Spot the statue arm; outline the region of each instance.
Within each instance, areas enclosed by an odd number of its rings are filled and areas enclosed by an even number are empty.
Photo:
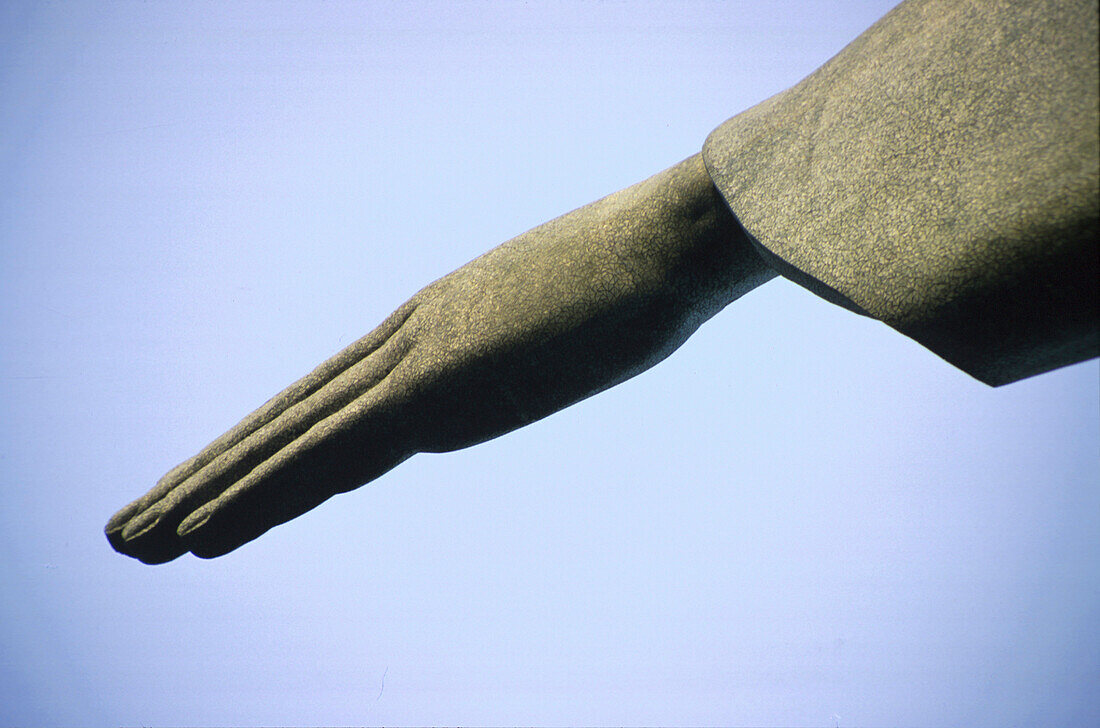
[[[422,289],[378,327],[278,395],[197,454],[165,475],[154,489],[116,514],[105,529],[115,549],[148,563],[163,563],[189,551],[206,558],[222,555],[333,496],[373,480],[417,452],[445,452],[482,442],[534,421],[633,376],[663,359],[720,308],[773,276],[733,218],[697,155],[640,183],[524,233]]]

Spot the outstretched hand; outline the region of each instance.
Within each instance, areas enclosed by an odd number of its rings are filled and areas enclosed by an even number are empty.
[[[744,238],[696,156],[650,179],[525,233],[423,289],[373,331],[285,390],[193,457],[167,473],[152,490],[117,513],[106,526],[107,537],[116,550],[147,563],[164,563],[189,551],[206,558],[222,555],[341,493],[373,480],[417,452],[441,452],[473,445],[522,426],[637,374],[668,355],[704,321],[728,303],[773,275]]]

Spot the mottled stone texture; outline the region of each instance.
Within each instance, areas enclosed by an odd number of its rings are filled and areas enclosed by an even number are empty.
[[[654,177],[529,231],[421,290],[378,328],[284,391],[191,459],[169,472],[151,492],[118,513],[106,527],[113,547],[148,563],[163,563],[189,551],[206,558],[223,554],[330,498],[372,480],[415,453],[448,451],[478,443],[529,423],[624,380],[658,362],[681,344],[700,324],[738,296],[775,275],[744,236],[696,156]]]
[[[328,499],[370,481],[417,452],[452,451],[504,434],[624,380],[663,359],[720,308],[781,271],[833,301],[883,320],[983,380],[996,385],[1097,354],[1097,67],[1095,2],[906,2],[803,83],[728,121],[711,135],[702,154],[641,183],[524,233],[423,289],[376,329],[260,408],[111,519],[106,534],[115,549],[151,564],[171,560],[188,551],[207,558],[223,554]]]
[[[1001,384],[1098,355],[1098,300],[1098,125],[1097,7],[1095,0],[949,0],[904,2],[800,84],[727,121],[709,137],[703,153],[710,172],[739,220],[776,269],[834,302],[881,319],[988,384]]]

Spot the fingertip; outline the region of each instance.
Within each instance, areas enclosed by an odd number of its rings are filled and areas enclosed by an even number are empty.
[[[217,547],[207,544],[196,545],[191,549],[191,553],[197,557],[206,560],[211,560],[225,555],[238,548],[242,544],[238,544],[227,547],[223,546]]]
[[[120,535],[123,540],[128,542],[137,540],[151,531],[158,525],[163,515],[162,511],[156,508],[152,508],[147,510],[138,517],[129,521],[121,531]]]
[[[196,557],[208,560],[216,558],[235,550],[251,539],[240,540],[239,534],[228,533],[223,530],[220,534],[216,533],[216,529],[203,528],[207,518],[197,524],[187,532],[187,547]]]
[[[150,565],[161,564],[171,561],[189,551],[175,535],[163,527],[164,515],[160,510],[152,508],[127,521],[122,519],[112,519],[105,530],[107,540],[115,551]]]
[[[188,550],[198,557],[204,559],[213,559],[227,554],[256,539],[271,528],[272,524],[258,513],[242,510],[239,503],[223,503],[218,506],[209,505],[189,516],[181,526],[179,531],[180,539]]]
[[[241,543],[234,541],[230,544],[227,540],[234,536],[216,523],[210,523],[217,509],[208,505],[190,514],[180,525],[177,529],[177,535],[186,544],[186,548],[198,558],[211,559],[221,556],[239,547]]]
[[[106,526],[105,530],[108,534],[121,531],[126,524],[139,510],[142,504],[140,499],[124,507],[111,517]]]
[[[170,562],[178,558],[188,551],[180,549],[168,552],[160,552],[137,555],[129,554],[134,558],[147,565],[158,565]]]
[[[181,538],[187,538],[207,523],[212,513],[212,509],[204,507],[197,510],[192,513],[180,523],[176,530],[177,535]]]
[[[113,520],[107,524],[104,531],[107,539],[112,548],[119,553],[124,553],[123,548],[124,541],[121,536],[122,524],[115,524]]]
[[[111,531],[106,531],[106,536],[109,543],[116,552],[135,559],[145,564],[152,565],[166,563],[177,558],[188,550],[178,545],[151,543],[149,539],[142,540],[140,539],[130,540],[123,538],[121,528]]]

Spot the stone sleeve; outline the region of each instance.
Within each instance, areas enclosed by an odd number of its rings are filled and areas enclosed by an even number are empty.
[[[903,2],[801,83],[724,122],[705,142],[704,157],[710,176],[761,253],[782,273],[829,300],[885,322],[982,381],[997,386],[1100,354],[1098,221],[1100,217],[1097,0],[910,0]]]

